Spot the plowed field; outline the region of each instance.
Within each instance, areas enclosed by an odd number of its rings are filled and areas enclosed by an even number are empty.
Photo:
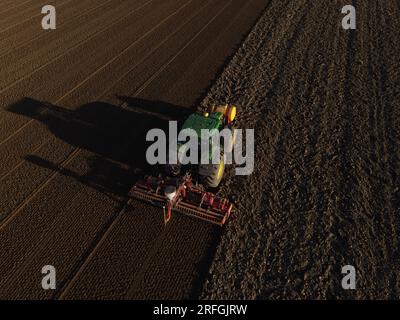
[[[41,30],[41,8],[47,2],[16,0],[0,2],[0,299],[168,299],[195,298],[218,299],[338,299],[399,298],[400,292],[400,5],[396,0],[375,1],[239,0],[56,0],[52,3],[57,9],[57,30]],[[136,201],[128,201],[126,195],[132,183],[133,168],[145,166],[145,135],[150,128],[166,126],[168,120],[181,119],[198,107],[203,108],[227,100],[239,106],[238,127],[255,129],[255,169],[251,176],[234,176],[232,167],[227,169],[227,177],[220,192],[234,199],[238,210],[223,230],[179,214],[165,227],[160,210]],[[351,3],[357,8],[357,30],[343,30],[341,8]],[[57,272],[57,290],[43,290],[41,269],[44,265],[54,265]],[[341,268],[352,264],[357,271],[356,290],[343,290]]]
[[[345,1],[274,1],[204,101],[204,106],[228,96],[242,108],[240,127],[255,128],[256,157],[254,174],[247,177],[230,179],[225,188],[226,194],[235,195],[240,208],[235,222],[227,226],[215,256],[203,294],[203,298],[256,299],[398,299],[400,294],[400,191],[400,74],[399,45],[400,9],[398,1],[351,1],[357,10],[357,30],[344,31],[341,26],[341,8],[349,3]],[[356,290],[343,290],[341,283],[344,276],[341,272],[344,265],[353,265],[356,271]]]
[[[3,1],[0,5],[0,249],[0,299],[112,298],[124,298],[131,287],[135,288],[135,298],[150,297],[177,298],[193,296],[200,273],[205,274],[204,265],[216,230],[207,225],[179,217],[164,229],[161,210],[134,202],[126,206],[126,195],[132,183],[132,169],[142,165],[145,152],[144,138],[148,129],[163,125],[167,119],[181,119],[196,106],[197,102],[254,25],[266,6],[266,0],[241,1],[237,0],[99,0],[56,0],[52,2],[57,11],[57,30],[47,31],[41,29],[41,9],[46,1]],[[57,289],[44,291],[41,286],[43,265],[52,265],[56,268]]]

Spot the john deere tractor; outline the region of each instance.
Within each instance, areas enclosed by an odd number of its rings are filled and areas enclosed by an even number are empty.
[[[208,112],[202,113],[194,113],[189,116],[182,125],[181,130],[190,129],[194,131],[198,137],[202,137],[201,130],[206,129],[214,135],[218,135],[218,139],[219,147],[216,146],[209,142],[210,147],[208,151],[209,164],[201,164],[200,155],[197,163],[199,163],[192,171],[197,170],[200,182],[206,187],[214,188],[218,187],[223,177],[225,169],[225,156],[224,152],[232,152],[235,140],[235,132],[233,127],[237,112],[237,108],[232,105],[219,105],[211,108]],[[166,173],[171,176],[179,176],[181,173],[182,167],[178,159],[178,164],[166,164]],[[220,140],[219,137],[220,132],[225,129],[230,130],[232,139],[229,139],[229,145],[223,145]],[[185,144],[178,144],[178,152],[185,152]],[[211,159],[215,159],[219,157],[219,163],[212,163]],[[199,143],[198,150],[204,151],[201,147],[201,139],[198,139]],[[212,135],[209,140],[213,140]]]

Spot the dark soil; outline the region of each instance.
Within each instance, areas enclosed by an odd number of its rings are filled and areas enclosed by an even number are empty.
[[[205,299],[325,299],[330,298],[349,299],[396,299],[400,293],[400,191],[400,72],[399,49],[400,8],[398,1],[352,1],[357,9],[357,31],[346,31],[341,28],[341,8],[349,2],[343,1],[271,1],[268,9],[203,103],[204,107],[217,102],[224,102],[226,98],[240,106],[239,127],[255,129],[256,157],[254,174],[244,177],[232,177],[224,188],[224,192],[237,198],[238,209],[233,220],[224,231],[202,295]],[[346,265],[353,265],[356,269],[356,290],[343,291],[341,268]]]

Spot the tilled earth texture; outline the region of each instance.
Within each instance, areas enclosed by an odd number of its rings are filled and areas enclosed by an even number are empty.
[[[324,299],[329,298],[352,299],[398,299],[400,294],[400,158],[400,3],[394,0],[376,1],[283,1],[270,1],[267,10],[204,101],[203,107],[227,98],[240,106],[239,123],[241,128],[255,128],[255,169],[253,175],[231,178],[223,188],[225,193],[234,196],[239,207],[234,220],[226,226],[217,250],[201,297],[216,299]],[[346,31],[341,28],[341,7],[351,3],[357,8],[357,30]],[[342,268],[347,264],[356,268],[356,290],[342,290]]]
[[[133,201],[128,204],[126,195],[133,183],[133,169],[144,165],[146,149],[145,137],[148,130],[155,127],[164,127],[167,120],[182,120],[197,105],[196,101],[201,97],[252,29],[269,1],[260,0],[55,0],[50,3],[57,9],[57,30],[43,30],[41,9],[48,1],[0,0],[0,295],[0,299],[62,299],[183,298],[199,296],[202,282],[210,264],[210,251],[215,250],[220,229],[179,215],[164,228],[161,209]],[[42,267],[53,265],[56,271],[56,290],[42,290]]]
[[[47,31],[41,29],[41,8],[47,1],[3,0],[0,6],[0,299],[164,299],[201,298],[207,299],[398,298],[400,289],[399,244],[400,230],[399,201],[400,5],[398,1],[286,0],[52,0],[57,10],[57,30]],[[255,166],[253,175],[238,177],[229,166],[226,180],[220,191],[235,200],[237,210],[224,229],[179,214],[165,227],[160,209],[127,199],[126,195],[133,182],[133,168],[145,166],[145,135],[150,128],[167,126],[167,120],[181,120],[199,105],[203,107],[228,100],[239,105],[238,127],[245,129],[255,128]],[[357,30],[343,31],[341,8],[352,1],[357,10]],[[356,290],[346,291],[341,288],[341,267],[352,264],[357,270]],[[56,267],[57,290],[43,290],[41,269],[45,264]]]

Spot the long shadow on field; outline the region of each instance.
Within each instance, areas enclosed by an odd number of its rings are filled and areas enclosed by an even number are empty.
[[[142,168],[147,172],[154,171],[146,163],[145,155],[148,144],[145,138],[149,129],[158,128],[168,131],[168,120],[174,120],[181,121],[193,110],[158,101],[148,101],[140,99],[127,97],[120,97],[122,106],[117,106],[101,102],[93,102],[71,110],[29,98],[25,98],[8,108],[10,112],[39,121],[46,126],[51,134],[63,143],[58,141],[53,153],[69,146],[85,151],[91,151],[82,160],[73,162],[69,165],[63,164],[61,159],[56,163],[52,160],[40,156],[40,150],[33,154],[25,156],[25,160],[46,170],[70,177],[82,184],[86,185],[118,201],[122,206],[128,190],[132,186],[134,177],[133,168]],[[200,294],[202,286],[207,274],[216,249],[215,243],[219,242],[220,231],[217,231],[210,242],[214,245],[208,249],[209,253],[187,269],[177,271],[192,274],[197,274],[188,293],[192,298],[197,298]],[[180,251],[176,251],[176,260],[182,259]],[[165,261],[161,259],[159,263],[165,265]]]
[[[124,195],[132,181],[132,168],[138,167],[147,170],[152,170],[147,165],[145,157],[147,148],[150,143],[146,143],[146,134],[150,129],[159,128],[168,132],[168,120],[181,120],[190,110],[186,108],[158,101],[153,102],[134,98],[120,97],[123,107],[101,102],[95,102],[84,105],[75,110],[71,110],[29,98],[25,98],[8,108],[8,111],[34,119],[46,125],[53,135],[67,144],[83,150],[87,150],[94,154],[86,158],[86,173],[83,177],[79,172],[75,172],[41,157],[36,155],[28,155],[24,159],[34,164],[64,175],[72,177],[108,195]]]
[[[117,96],[123,103],[127,104],[130,108],[136,112],[141,113],[143,112],[147,114],[152,115],[165,120],[175,120],[179,121],[188,116],[192,110],[191,109],[160,101],[151,101],[139,98],[130,97],[122,96]]]

